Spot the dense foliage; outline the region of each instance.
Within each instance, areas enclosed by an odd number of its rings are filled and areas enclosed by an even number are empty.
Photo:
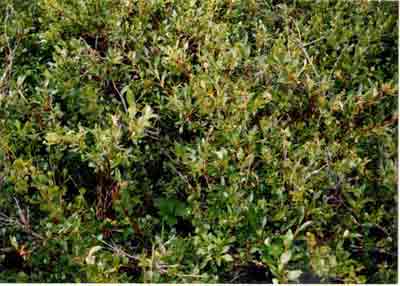
[[[397,282],[397,80],[398,36],[397,3],[368,1],[177,0],[1,0],[0,8],[0,282],[265,282],[313,281],[344,283]]]

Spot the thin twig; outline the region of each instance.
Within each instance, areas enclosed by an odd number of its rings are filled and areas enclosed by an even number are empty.
[[[114,81],[112,79],[111,83],[112,82],[113,87],[119,96],[123,105],[124,110],[127,114],[128,110],[125,100],[123,96],[117,88]]]
[[[7,226],[13,226],[21,230],[35,238],[42,240],[44,240],[44,237],[37,233],[32,230],[30,226],[25,225],[17,219],[16,219],[9,217],[3,213],[0,213],[0,225]]]
[[[326,164],[320,168],[309,173],[305,178],[306,181],[312,176],[317,174],[322,170],[327,167],[327,164]]]
[[[190,183],[188,179],[180,172],[179,172],[172,164],[170,165],[179,176],[189,185],[191,189],[194,189],[192,185]],[[169,154],[167,152],[163,151],[161,152],[168,157],[172,162],[173,160]]]
[[[176,274],[176,276],[181,277],[188,277],[199,278],[203,278],[208,276],[204,274],[203,275],[199,274],[198,275],[194,274],[193,274]]]
[[[305,59],[304,58],[304,63],[302,68],[301,69],[297,74],[296,76],[298,79],[303,72],[304,71],[307,64],[307,60]]]
[[[297,23],[292,19],[291,19],[295,26],[298,34],[298,39],[296,39],[297,41],[298,46],[300,47],[304,54],[307,60],[311,66],[314,72],[319,79],[320,77],[320,76],[309,55],[306,49],[305,50],[305,45],[302,41],[302,38],[300,30],[298,27]],[[308,44],[310,44],[309,42]]]
[[[99,241],[105,245],[111,250],[115,253],[120,256],[124,256],[135,260],[139,260],[140,259],[138,256],[132,255],[126,252],[122,247],[117,245],[113,242],[110,244],[106,242],[102,239],[98,239]],[[97,239],[94,235],[92,236]]]
[[[365,248],[361,246],[351,245],[350,247],[354,249],[362,250],[368,252],[374,252],[374,251],[376,252],[385,254],[391,256],[395,256],[396,254],[388,252],[384,250],[378,249],[380,248],[375,248],[365,249]]]
[[[228,281],[231,283],[235,281],[246,274],[247,273],[239,273],[239,274],[235,276],[232,280]]]
[[[349,44],[345,46],[341,51],[341,52],[335,62],[332,68],[331,72],[329,76],[328,81],[331,80],[331,79],[336,68],[340,60],[344,53],[344,51],[348,49],[349,48]]]
[[[7,32],[7,25],[9,18],[9,12],[10,8],[12,11],[12,7],[8,5],[6,9],[6,14],[4,22],[4,36],[6,40],[8,51],[8,57],[7,55],[8,60],[8,64],[5,68],[2,76],[0,79],[0,88],[1,88],[6,85],[5,84],[6,79],[9,77],[12,71],[14,56],[16,50],[18,46],[18,42],[17,41],[13,49],[11,47],[10,41]]]
[[[326,38],[326,36],[323,36],[317,39],[312,41],[302,45],[305,47],[311,45],[322,40]]]
[[[313,63],[306,49],[305,48],[303,43],[299,40],[298,39],[298,44],[301,49],[303,52],[307,60],[311,66],[315,74],[319,79],[320,77],[320,75]]]
[[[5,253],[7,253],[15,251],[15,248],[13,247],[8,247],[4,248],[0,248],[0,252]]]

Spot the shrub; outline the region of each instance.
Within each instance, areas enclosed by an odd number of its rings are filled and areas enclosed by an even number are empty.
[[[312,281],[348,283],[396,283],[397,271],[396,183],[397,179],[397,24],[397,3],[360,1],[247,1],[215,0],[211,1],[145,0],[39,0],[35,1],[3,0],[0,4],[0,53],[1,57],[0,96],[0,280],[6,282],[268,282]]]

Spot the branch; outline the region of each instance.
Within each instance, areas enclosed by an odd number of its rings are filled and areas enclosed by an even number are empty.
[[[320,75],[313,63],[306,49],[305,48],[304,44],[298,39],[298,44],[299,46],[302,50],[307,60],[311,66],[315,74],[319,79],[320,77]]]
[[[102,239],[98,239],[93,235],[94,239],[95,238],[105,245],[116,254],[120,256],[124,256],[128,258],[130,258],[136,260],[140,260],[140,257],[138,256],[132,255],[128,253],[121,247],[117,245],[113,242],[110,244],[106,242]]]
[[[349,48],[349,44],[347,45],[342,49],[340,54],[339,55],[332,68],[331,72],[329,76],[328,81],[332,78],[334,72],[340,60],[344,53],[344,51],[348,49]]]
[[[309,55],[306,49],[305,48],[306,45],[309,45],[314,42],[311,42],[305,45],[302,41],[301,38],[301,34],[297,24],[291,17],[290,19],[294,24],[297,30],[298,36],[298,37],[296,40],[299,47],[300,47],[304,54],[307,60],[311,66],[315,74],[319,79],[320,77],[320,76]],[[323,38],[321,38],[317,40],[321,40]]]
[[[0,88],[4,87],[7,79],[10,75],[12,70],[15,52],[18,46],[18,42],[17,41],[14,47],[15,48],[11,48],[10,40],[7,34],[7,25],[10,15],[10,10],[12,10],[12,8],[9,4],[6,9],[6,14],[4,22],[4,36],[6,40],[8,50],[8,54],[7,56],[8,60],[8,64],[5,68],[2,76],[0,79]]]
[[[325,164],[325,165],[318,169],[311,172],[305,177],[305,181],[306,181],[312,176],[317,174],[322,170],[327,167],[327,164]]]
[[[117,88],[114,81],[112,80],[111,80],[113,87],[119,96],[123,105],[124,110],[127,114],[128,110],[125,100],[123,96]]]

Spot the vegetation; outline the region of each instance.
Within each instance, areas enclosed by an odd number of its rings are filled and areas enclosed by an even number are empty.
[[[344,283],[397,283],[397,120],[398,66],[397,3],[369,1],[182,0],[1,0],[0,9],[0,282],[268,282],[313,281]]]

